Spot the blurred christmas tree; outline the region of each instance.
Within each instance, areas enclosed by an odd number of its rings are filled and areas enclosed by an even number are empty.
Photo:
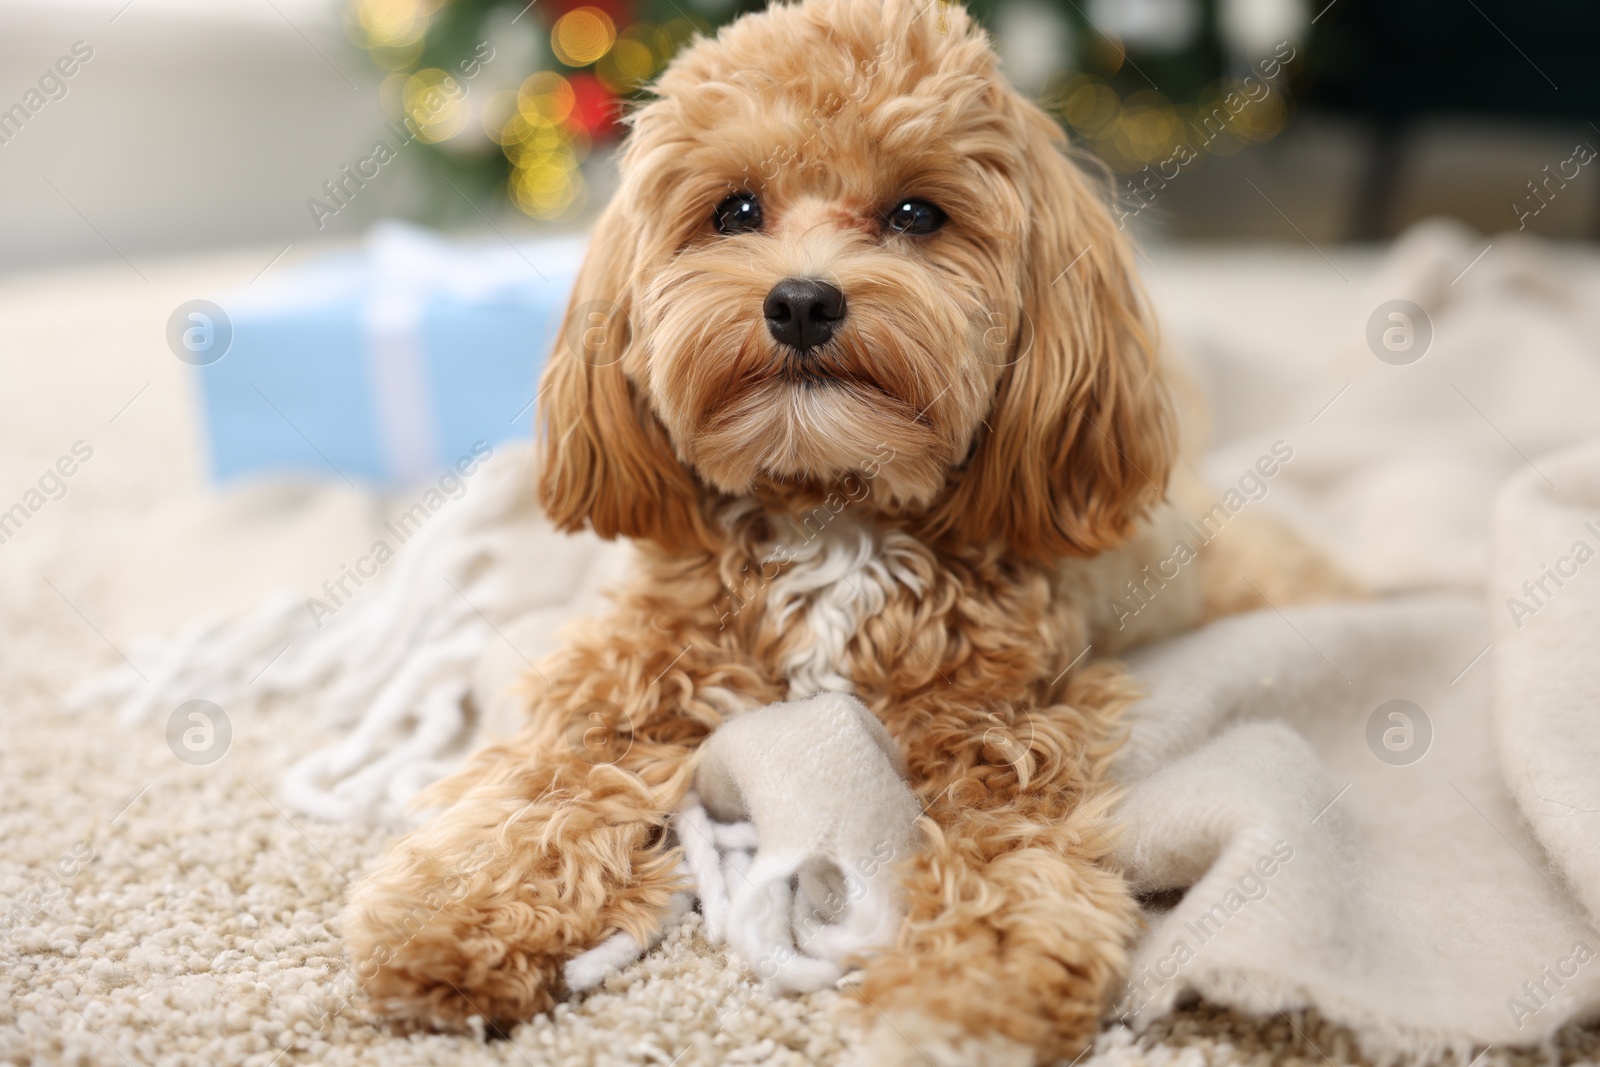
[[[384,105],[421,144],[441,183],[435,218],[464,207],[454,189],[474,200],[496,191],[533,219],[554,220],[575,217],[590,200],[584,165],[591,152],[620,135],[615,117],[686,41],[764,3],[746,0],[351,0],[346,17],[350,35],[388,75],[383,84]],[[1311,19],[1302,0],[1013,0],[976,0],[967,6],[992,31],[1012,81],[1044,103],[1085,144],[1121,175],[1195,164],[1207,154],[1225,154],[1278,135],[1289,116],[1288,77]]]

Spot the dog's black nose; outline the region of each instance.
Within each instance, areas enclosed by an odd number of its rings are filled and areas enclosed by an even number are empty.
[[[844,294],[834,286],[816,279],[788,278],[777,283],[766,297],[763,309],[769,331],[776,340],[803,353],[827,341],[845,316],[846,306]]]

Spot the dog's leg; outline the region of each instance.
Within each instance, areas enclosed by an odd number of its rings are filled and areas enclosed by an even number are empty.
[[[563,963],[621,929],[644,943],[659,923],[676,888],[677,856],[663,845],[665,823],[691,782],[694,749],[718,722],[729,691],[769,700],[760,676],[723,650],[708,656],[642,624],[574,647],[531,680],[533,718],[519,738],[485,748],[427,799],[450,805],[403,840],[354,890],[341,924],[353,970],[375,1005],[423,1025],[460,1026],[475,1016],[502,1028],[549,1009],[560,992]]]
[[[1366,600],[1371,594],[1356,580],[1344,572],[1325,551],[1315,546],[1287,522],[1269,512],[1240,514],[1200,551],[1200,562],[1206,619],[1268,608],[1344,600]]]
[[[1006,713],[987,723],[977,715],[965,730],[950,730],[956,712],[946,706],[927,731],[901,738],[936,831],[905,871],[907,918],[895,948],[870,960],[860,989],[869,1036],[860,1062],[887,1065],[1025,1067],[1075,1055],[1091,1040],[1105,1002],[1121,973],[1137,912],[1121,878],[1108,867],[1114,830],[1107,817],[1112,796],[1100,782],[1113,745],[1106,728],[1133,693],[1120,667],[1108,664],[1081,670],[1059,706]]]

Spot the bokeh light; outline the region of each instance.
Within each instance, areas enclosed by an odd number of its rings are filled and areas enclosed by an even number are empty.
[[[519,99],[518,93],[513,90],[500,90],[490,94],[484,102],[479,114],[480,121],[485,133],[492,142],[498,145],[504,145],[514,119],[520,116]]]
[[[1061,114],[1076,130],[1092,136],[1103,133],[1115,122],[1120,108],[1120,101],[1114,90],[1104,81],[1091,75],[1079,74],[1068,80],[1059,97]]]
[[[569,81],[559,74],[549,71],[540,71],[531,75],[522,83],[517,95],[518,112],[530,123],[560,123],[565,121],[571,113],[575,102],[575,94]]]
[[[1152,90],[1135,93],[1128,100],[1112,133],[1112,138],[1120,155],[1127,160],[1141,165],[1165,160],[1173,154],[1182,136],[1182,124],[1175,110],[1165,96]]]
[[[421,39],[436,5],[418,0],[356,0],[353,7],[356,24],[363,37],[362,44],[367,47],[384,47],[413,44]]]
[[[492,140],[499,144],[512,169],[506,189],[513,204],[531,217],[543,220],[560,219],[582,208],[585,198],[585,187],[579,167],[591,151],[594,103],[588,99],[599,87],[593,75],[578,73],[569,78],[551,71],[539,71],[526,78],[515,93],[496,94],[485,108],[485,122]]]
[[[583,67],[593,63],[609,52],[617,39],[616,28],[610,16],[597,7],[580,7],[561,16],[551,30],[551,46],[556,58],[569,67]]]
[[[346,22],[348,34],[355,43],[369,50],[376,63],[386,70],[401,70],[413,66],[421,55],[426,33],[442,0],[354,0],[347,10]]]
[[[585,188],[574,161],[563,153],[557,153],[550,158],[527,166],[516,166],[510,181],[510,190],[514,201],[523,212],[537,219],[550,220],[560,218],[581,208]]]
[[[1258,101],[1252,103],[1236,118],[1235,125],[1240,137],[1250,143],[1262,143],[1275,137],[1282,131],[1289,117],[1289,109],[1286,95],[1280,92],[1273,92]]]
[[[465,100],[467,88],[456,76],[437,68],[426,68],[408,77],[402,90],[402,108],[406,119],[420,141],[434,143],[446,140],[460,133],[467,126],[468,110]]]
[[[658,70],[658,53],[652,45],[659,33],[659,28],[646,24],[629,28],[617,40],[609,52],[596,62],[595,69],[598,78],[613,93],[624,94],[637,90]]]
[[[590,139],[580,132],[576,133],[562,126],[551,124],[530,124],[519,117],[512,120],[502,132],[502,145],[507,158],[516,166],[527,167],[546,162],[559,156],[569,157],[578,164],[587,158],[591,145]]]

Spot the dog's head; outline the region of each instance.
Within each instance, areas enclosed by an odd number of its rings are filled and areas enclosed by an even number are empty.
[[[1002,538],[1021,555],[1091,554],[1117,542],[1164,489],[1172,452],[1171,418],[1128,248],[1094,189],[1067,158],[1058,125],[1004,82],[987,39],[962,10],[931,0],[807,0],[743,18],[679,55],[632,121],[617,194],[599,221],[545,379],[543,503],[560,526],[675,543],[691,538],[707,497],[868,485],[864,506],[913,517],[928,535],[981,542]]]

